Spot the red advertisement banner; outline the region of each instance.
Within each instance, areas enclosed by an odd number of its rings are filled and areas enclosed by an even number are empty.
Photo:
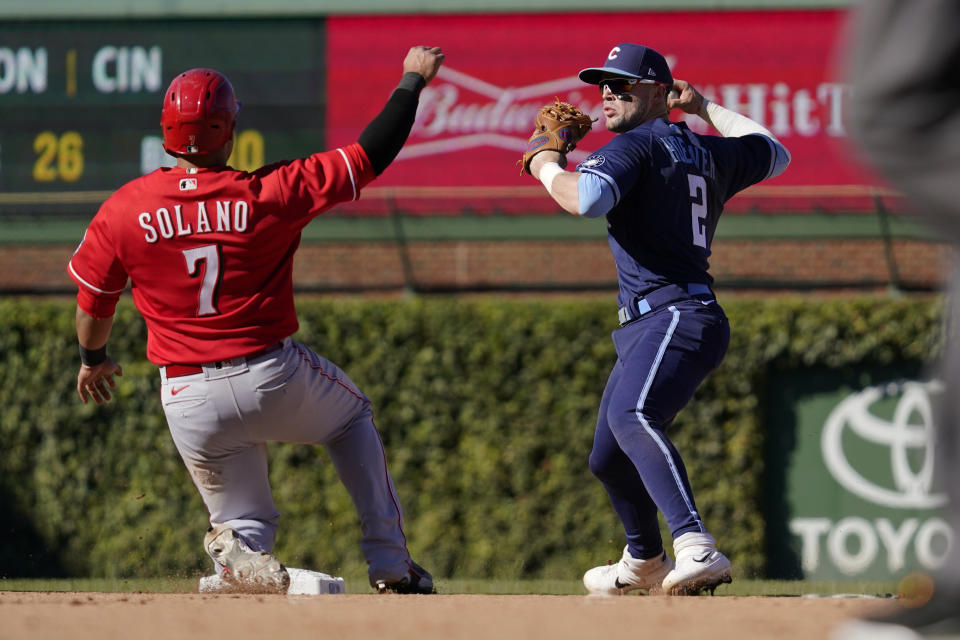
[[[413,132],[398,158],[367,191],[357,211],[374,211],[395,201],[412,213],[556,212],[557,208],[536,181],[521,174],[516,163],[531,132],[535,111],[558,96],[598,117],[602,116],[599,91],[576,78],[580,68],[601,66],[611,48],[622,41],[648,45],[666,55],[675,77],[691,81],[704,95],[767,126],[792,152],[793,161],[786,174],[752,187],[731,201],[727,210],[872,209],[871,195],[886,189],[857,159],[848,139],[843,113],[849,92],[840,68],[846,13],[840,10],[792,10],[788,11],[732,11],[331,17],[328,22],[327,137],[329,147],[351,143],[380,109],[399,77],[403,57],[412,44],[442,45],[447,59],[437,78],[424,90]],[[612,137],[599,122],[569,158],[572,166]],[[696,132],[713,133],[701,120],[674,110],[671,119],[685,119]]]

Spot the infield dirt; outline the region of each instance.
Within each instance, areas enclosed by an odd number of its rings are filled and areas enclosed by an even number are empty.
[[[185,638],[245,640],[316,638],[379,640],[414,638],[420,640],[497,638],[502,639],[562,639],[591,640],[597,638],[709,638],[713,640],[759,638],[782,640],[827,638],[831,630],[844,619],[890,605],[884,601],[843,598],[767,597],[713,597],[671,598],[666,596],[606,598],[579,596],[498,595],[375,596],[371,595],[289,596],[0,592],[0,638],[37,640],[127,638],[166,640]]]

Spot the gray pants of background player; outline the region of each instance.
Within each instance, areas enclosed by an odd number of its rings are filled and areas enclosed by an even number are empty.
[[[330,457],[360,516],[362,534],[361,549],[368,563],[371,580],[395,581],[408,574],[410,556],[406,547],[400,506],[387,467],[382,443],[373,422],[370,403],[343,371],[305,346],[288,338],[279,350],[248,361],[240,357],[217,366],[204,364],[202,373],[168,379],[161,367],[162,403],[173,440],[210,514],[210,524],[229,524],[254,550],[273,550],[279,517],[268,480],[267,441],[325,445]]]
[[[928,219],[939,239],[949,242],[955,251],[960,247],[960,43],[960,3],[956,0],[865,0],[856,7],[856,32],[849,55],[849,74],[853,85],[850,120],[852,131],[875,166],[908,195],[913,207]],[[955,532],[960,532],[960,265],[955,264],[947,278],[951,289],[947,304],[948,320],[944,374],[946,387],[936,421],[937,468],[949,496],[948,516]],[[956,540],[945,567],[938,576],[938,590],[960,603],[960,540]]]

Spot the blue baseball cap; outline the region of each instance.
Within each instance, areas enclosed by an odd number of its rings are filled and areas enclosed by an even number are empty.
[[[673,79],[668,65],[663,55],[651,48],[631,43],[621,43],[612,48],[604,62],[604,66],[584,69],[579,72],[579,77],[583,82],[591,84],[599,84],[601,79],[611,76],[617,76],[637,79],[643,82],[663,84],[671,88],[673,84]]]

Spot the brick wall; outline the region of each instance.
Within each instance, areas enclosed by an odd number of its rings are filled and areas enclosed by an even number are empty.
[[[409,278],[423,291],[589,289],[615,291],[615,270],[606,240],[491,242],[470,241],[410,242],[404,249],[394,243],[303,244],[297,254],[294,277],[296,285],[304,291],[365,291],[385,293],[402,291]],[[805,290],[813,288],[885,289],[891,278],[886,249],[880,240],[725,240],[715,244],[711,264],[718,289],[789,288],[792,283]],[[9,245],[0,247],[0,292],[70,292],[74,287],[64,269],[75,247],[62,245],[25,246]],[[900,284],[909,289],[939,289],[949,252],[945,245],[911,240],[897,240],[892,247]]]

